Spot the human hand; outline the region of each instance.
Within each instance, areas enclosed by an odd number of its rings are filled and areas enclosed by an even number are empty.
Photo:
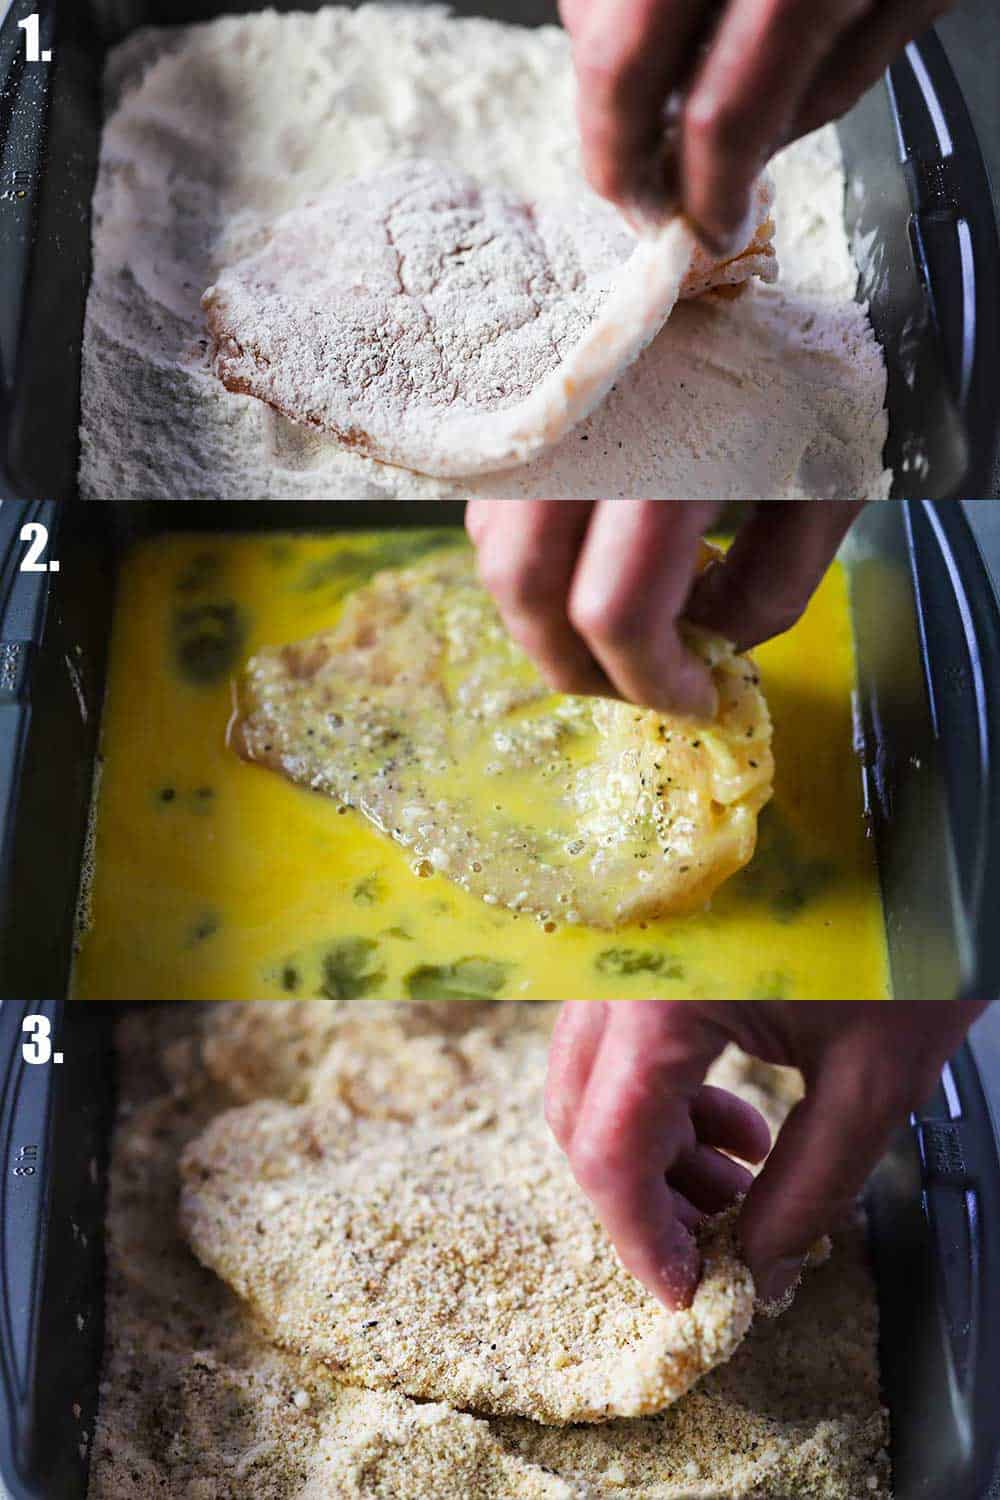
[[[776,149],[843,113],[873,84],[899,51],[952,5],[943,0],[777,0],[615,0],[560,0],[561,17],[571,38],[578,83],[578,115],[585,173],[596,191],[646,223],[662,219],[671,201],[679,202],[710,248],[725,254],[747,213],[750,184]],[[682,90],[677,145],[669,160],[664,143],[664,112],[668,100]]]
[[[468,502],[465,523],[478,552],[480,573],[515,640],[535,659],[547,681],[561,691],[619,696],[650,707],[711,717],[715,698],[708,670],[685,646],[677,627],[681,618],[714,631],[744,650],[790,627],[801,614],[862,504],[844,501],[765,502],[756,507],[721,563],[713,563],[698,577],[701,536],[722,510],[718,503],[638,500],[619,501],[481,500]]]
[[[670,1309],[689,1304],[701,1271],[693,1231],[703,1213],[714,1213],[745,1192],[739,1227],[743,1250],[762,1300],[778,1300],[797,1278],[806,1251],[850,1208],[895,1130],[932,1092],[938,1073],[984,1005],[960,1002],[577,1002],[563,1006],[551,1044],[545,1116],[626,1268]],[[756,1180],[725,1152],[756,1164],[767,1153],[769,1131],[758,1112],[725,1091],[704,1087],[705,1072],[729,1041],[767,1062],[797,1067],[805,1078],[806,1096],[791,1112]]]

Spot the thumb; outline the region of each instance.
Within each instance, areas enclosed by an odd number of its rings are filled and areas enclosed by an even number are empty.
[[[747,1194],[739,1224],[743,1251],[754,1277],[758,1295],[764,1302],[779,1301],[798,1278],[803,1261],[811,1246],[853,1205],[895,1128],[905,1121],[908,1107],[902,1095],[886,1088],[884,1079],[865,1078],[852,1057],[833,1058],[816,1079],[812,1089],[790,1114],[767,1161]]]

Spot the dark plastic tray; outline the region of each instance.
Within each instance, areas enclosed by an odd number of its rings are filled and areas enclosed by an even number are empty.
[[[897,475],[898,496],[989,496],[1000,439],[1000,248],[987,173],[960,90],[939,40],[931,31],[912,46],[839,126],[850,179],[845,211],[848,228],[866,244],[860,286],[887,357],[890,430],[886,459]],[[101,123],[100,78],[106,49],[142,24],[171,24],[266,8],[262,0],[13,0],[0,31],[0,496],[70,498],[77,494],[79,387],[84,308],[90,273],[90,203],[96,172]],[[458,0],[453,9],[532,25],[556,19],[552,0]],[[43,47],[54,50],[52,64],[26,64],[19,20],[36,11],[41,17]],[[316,9],[320,0],[295,0],[276,9]],[[918,454],[927,466],[911,467]]]
[[[113,1097],[112,1008],[78,1004],[44,1006],[65,1059],[61,1067],[26,1065],[20,1055],[22,1018],[43,1007],[7,1001],[0,1012],[0,1055],[5,1061],[0,1099],[0,1136],[6,1169],[0,1204],[0,1475],[11,1500],[84,1500],[89,1448],[82,1438],[93,1433],[102,1349],[104,1188]],[[934,1098],[899,1136],[871,1179],[867,1197],[881,1317],[880,1357],[884,1396],[890,1410],[896,1500],[985,1500],[1000,1439],[995,1401],[1000,1379],[1000,1157],[976,1064],[967,1045],[945,1070]],[[10,1170],[25,1145],[34,1146],[35,1174],[14,1177]]]
[[[858,657],[858,747],[880,873],[894,992],[898,998],[1000,997],[1000,937],[995,894],[1000,887],[1000,608],[962,510],[951,503],[912,502],[868,506],[845,552]],[[209,504],[123,503],[30,507],[7,504],[0,511],[0,651],[15,664],[0,710],[0,995],[62,996],[69,982],[79,875],[97,748],[117,560],[128,541],[159,530],[396,526],[460,520],[461,504],[387,502],[247,503]],[[19,527],[30,512],[51,525],[49,554],[62,564],[58,575],[17,573]]]
[[[0,1141],[4,1173],[0,1197],[0,1480],[0,1490],[11,1500],[79,1500],[85,1495],[89,1440],[94,1431],[103,1345],[105,1183],[112,1114],[112,1079],[109,1007],[4,1001],[0,1015]],[[53,1050],[63,1051],[63,1065],[27,1064],[21,1054],[23,1017],[43,1012],[51,1022]],[[36,1170],[27,1176],[13,1171],[27,1160]]]

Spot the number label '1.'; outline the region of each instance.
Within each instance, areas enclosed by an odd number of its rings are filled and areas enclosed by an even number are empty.
[[[25,53],[26,61],[30,63],[49,63],[53,57],[51,49],[41,50],[40,45],[40,22],[39,15],[35,13],[18,22],[18,28],[25,32]]]

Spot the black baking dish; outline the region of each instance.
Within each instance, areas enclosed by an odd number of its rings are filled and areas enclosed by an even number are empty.
[[[862,261],[859,295],[870,301],[873,323],[887,355],[890,432],[885,458],[896,474],[897,495],[990,495],[1000,443],[1000,248],[987,173],[959,87],[938,38],[931,31],[914,44],[839,126],[849,177],[845,216]],[[141,25],[181,23],[265,8],[263,0],[11,0],[0,29],[0,496],[62,499],[76,496],[80,370],[83,317],[90,272],[90,203],[96,172],[101,124],[100,79],[106,50]],[[456,0],[453,9],[531,25],[555,20],[554,0]],[[54,54],[51,63],[27,64],[20,19],[38,13],[42,47]],[[315,9],[321,0],[279,0],[276,9]]]
[[[856,737],[868,811],[877,849],[894,993],[899,998],[1000,997],[1000,935],[994,896],[1000,885],[1000,607],[962,509],[948,501],[871,505],[863,512],[845,547],[858,663]],[[317,503],[6,505],[0,511],[0,650],[8,671],[0,682],[0,996],[65,996],[72,962],[75,908],[97,749],[117,562],[123,547],[137,537],[164,530],[380,527],[461,521],[461,504],[358,501]],[[27,515],[50,526],[48,556],[61,562],[57,575],[18,572],[25,550],[18,533]]]
[[[5,1170],[0,1206],[0,1477],[10,1500],[84,1500],[90,1440],[94,1429],[102,1346],[104,1193],[114,1092],[113,1007],[58,1003],[41,1006],[7,1001],[0,1012],[0,1055],[5,1059],[0,1114]],[[871,1179],[867,1194],[871,1245],[881,1317],[880,1360],[884,1398],[890,1410],[895,1500],[985,1500],[1000,1439],[994,1400],[1000,1379],[1000,1154],[975,1057],[967,1043],[945,1069],[933,1099],[899,1136]],[[20,1059],[23,1015],[44,1008],[65,1061],[59,1068],[30,1065]],[[25,1145],[34,1147],[32,1174],[14,1176],[9,1168]]]

